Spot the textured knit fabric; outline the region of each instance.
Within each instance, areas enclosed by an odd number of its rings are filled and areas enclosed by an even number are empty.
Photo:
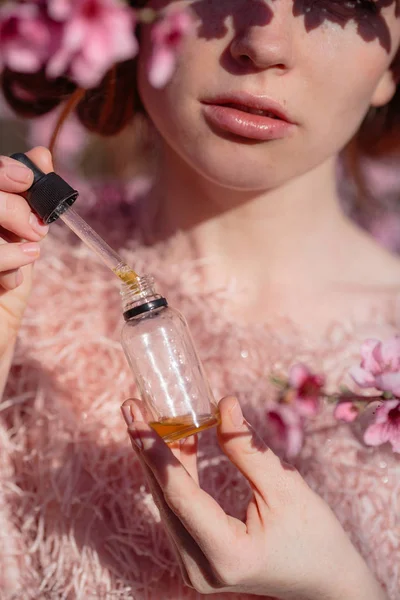
[[[183,585],[176,561],[130,445],[120,411],[120,404],[135,393],[134,382],[119,342],[122,321],[118,281],[63,224],[55,224],[43,247],[42,257],[35,269],[35,286],[19,337],[10,378],[0,410],[0,598],[4,600],[119,599],[154,600],[200,599],[200,595]],[[223,304],[235,288],[201,289],[201,261],[174,262],[174,256],[179,256],[180,236],[154,246],[145,246],[138,231],[135,208],[114,192],[112,203],[101,202],[87,212],[87,219],[140,272],[155,275],[158,289],[186,316],[216,398],[236,393],[248,418],[268,441],[263,410],[275,393],[268,377],[272,370],[284,372],[293,362],[302,361],[328,374],[331,389],[345,381],[348,368],[358,362],[360,342],[371,334],[384,338],[398,330],[398,297],[387,294],[363,323],[329,323],[323,340],[318,343],[299,334],[286,322],[277,327],[262,322],[245,328],[226,316]],[[310,485],[329,503],[356,545],[393,600],[400,599],[400,458],[387,449],[365,448],[356,427],[336,424],[327,405],[317,420],[309,424],[305,446],[295,463]],[[242,517],[250,494],[247,485],[218,448],[213,429],[201,435],[199,462],[202,484],[231,514]],[[215,598],[244,598],[248,596],[217,594]]]

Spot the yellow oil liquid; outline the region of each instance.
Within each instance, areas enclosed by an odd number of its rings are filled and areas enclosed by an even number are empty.
[[[167,443],[173,442],[182,439],[199,432],[217,425],[221,419],[218,412],[214,413],[216,414],[210,415],[198,416],[195,423],[192,415],[187,415],[171,418],[167,418],[151,422],[149,424],[163,439]]]
[[[133,270],[126,266],[123,267],[119,269],[114,269],[113,272],[125,283],[130,286],[136,287],[138,285],[138,281],[139,277]]]

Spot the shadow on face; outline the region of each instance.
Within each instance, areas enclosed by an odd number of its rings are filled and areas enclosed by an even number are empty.
[[[329,22],[336,24],[343,28],[351,22],[355,25],[357,33],[365,42],[373,42],[377,40],[389,54],[392,48],[392,40],[388,14],[383,13],[394,4],[396,18],[400,16],[400,0],[293,0],[292,15],[297,18],[303,19],[305,30],[309,32]],[[237,34],[244,29],[253,26],[264,26],[269,24],[274,17],[273,8],[263,0],[195,0],[190,6],[200,20],[198,36],[208,40],[222,38],[227,32],[226,19],[231,18],[234,30]],[[271,0],[275,3],[280,0]]]

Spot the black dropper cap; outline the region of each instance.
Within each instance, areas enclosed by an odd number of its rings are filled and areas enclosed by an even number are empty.
[[[25,194],[27,201],[34,212],[47,224],[52,223],[72,205],[80,194],[75,190],[64,180],[60,176],[53,172],[46,174],[39,169],[24,153],[17,153],[10,156],[15,160],[19,161],[32,170],[34,177],[34,181],[32,185]]]

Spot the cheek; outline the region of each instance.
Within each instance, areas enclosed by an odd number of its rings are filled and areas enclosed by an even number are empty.
[[[309,109],[305,104],[305,125],[315,140],[323,140],[324,136],[329,135],[336,141],[339,151],[356,132],[369,109],[375,91],[390,64],[392,58],[379,44],[376,40],[368,43],[357,34],[356,30],[350,32],[350,26],[343,31],[331,26],[328,35],[327,28],[316,31],[309,39],[309,47],[313,52],[303,58],[303,65],[307,65],[306,76],[302,77],[301,97],[308,99]]]
[[[145,29],[141,38],[141,47],[138,59],[138,88],[141,99],[151,119],[163,137],[174,146],[178,134],[180,139],[178,143],[182,143],[182,137],[189,137],[188,130],[198,126],[197,115],[199,108],[199,97],[206,92],[208,87],[212,90],[218,82],[219,71],[218,66],[218,50],[214,51],[215,44],[205,43],[193,38],[188,39],[179,53],[177,66],[171,79],[164,89],[154,89],[149,82],[147,72],[151,51],[151,46],[149,38],[149,29]]]

